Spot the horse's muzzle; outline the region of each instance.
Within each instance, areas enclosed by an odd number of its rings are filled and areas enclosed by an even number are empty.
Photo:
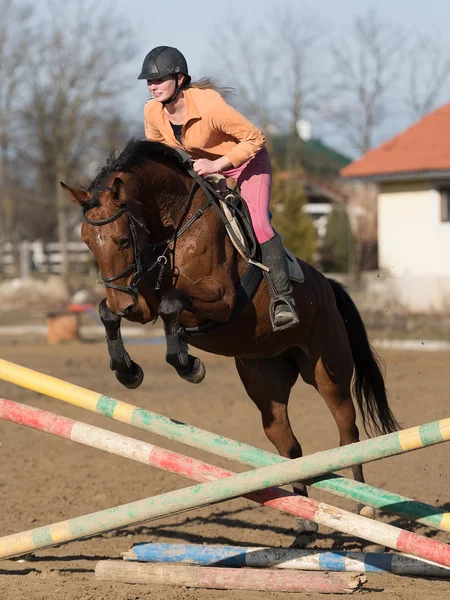
[[[107,305],[110,311],[117,316],[123,318],[128,318],[133,315],[137,308],[138,304],[133,297],[129,297],[129,303],[122,302],[118,302],[114,300],[110,302],[107,295]]]
[[[115,314],[120,317],[122,318],[126,318],[130,316],[134,313],[135,309],[134,303],[132,304],[131,304],[127,307],[121,312],[116,312]]]

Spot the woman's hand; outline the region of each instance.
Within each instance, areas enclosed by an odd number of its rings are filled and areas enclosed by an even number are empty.
[[[215,160],[213,161],[206,159],[198,159],[194,161],[193,166],[194,171],[203,176],[215,173],[219,172],[218,171]]]
[[[203,176],[220,172],[231,165],[227,157],[222,157],[214,161],[206,159],[198,159],[194,161],[193,166],[194,171]]]

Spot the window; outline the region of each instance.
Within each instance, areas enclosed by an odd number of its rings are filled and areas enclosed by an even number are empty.
[[[450,222],[450,187],[448,188],[443,188],[440,190],[441,196],[441,222]]]

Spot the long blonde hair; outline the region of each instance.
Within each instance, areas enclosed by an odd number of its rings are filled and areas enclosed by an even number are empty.
[[[224,98],[230,95],[235,93],[235,89],[231,87],[225,86],[217,86],[214,82],[211,77],[203,77],[187,85],[185,89],[193,88],[202,89],[210,89],[214,90],[220,94]]]

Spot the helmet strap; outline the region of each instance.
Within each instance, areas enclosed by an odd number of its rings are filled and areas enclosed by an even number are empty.
[[[165,106],[173,102],[178,96],[182,89],[182,85],[181,87],[178,82],[178,77],[179,76],[175,75],[175,90],[172,96],[167,100],[162,103],[164,107]]]

